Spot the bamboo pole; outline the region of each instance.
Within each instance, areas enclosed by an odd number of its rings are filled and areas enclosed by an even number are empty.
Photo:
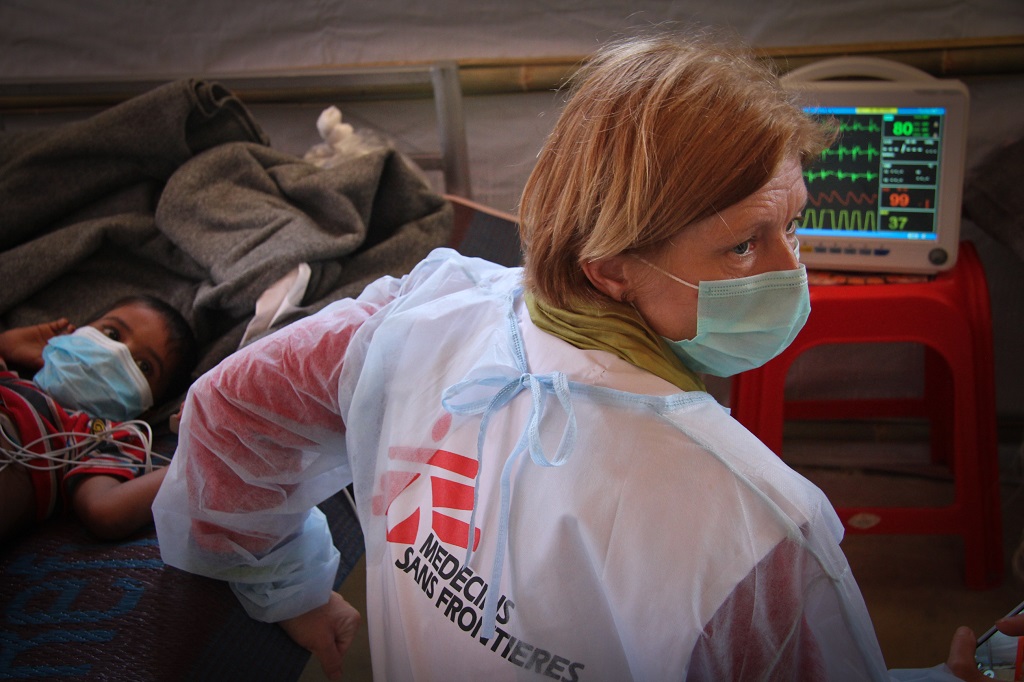
[[[757,54],[763,59],[773,61],[780,74],[825,58],[844,56],[869,56],[897,61],[920,69],[937,77],[953,78],[974,75],[999,75],[1024,73],[1024,35],[987,38],[893,43],[872,43],[766,48],[758,49]],[[578,56],[572,57],[525,60],[480,60],[459,62],[461,80],[465,94],[495,94],[558,89],[586,59]]]
[[[820,59],[841,56],[869,56],[889,59],[913,66],[938,77],[1024,74],[1024,35],[967,39],[762,48],[756,51],[761,58],[773,61],[781,74]],[[361,64],[357,66],[326,65],[310,69],[287,69],[266,73],[205,74],[196,77],[224,81],[241,100],[250,103],[290,103],[431,97],[432,91],[428,78],[421,83],[397,83],[385,78],[375,80],[372,75],[354,85],[340,78],[332,84],[332,74],[380,70],[429,69],[429,63],[416,63]],[[167,81],[189,76],[183,74],[98,80],[82,79],[52,80],[0,80],[0,111],[107,106],[122,101]],[[465,95],[490,95],[555,90],[563,85],[586,59],[583,55],[544,58],[522,59],[458,60],[460,84]]]

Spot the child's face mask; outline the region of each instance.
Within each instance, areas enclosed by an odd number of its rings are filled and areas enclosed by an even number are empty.
[[[136,417],[153,405],[153,397],[148,381],[136,364],[127,346],[111,339],[93,327],[84,326],[72,334],[52,337],[42,351],[44,366],[33,378],[34,383],[50,395],[64,408],[84,411],[93,416],[118,421],[125,421]]]

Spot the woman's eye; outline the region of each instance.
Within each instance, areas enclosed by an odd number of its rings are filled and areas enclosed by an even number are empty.
[[[733,247],[732,251],[738,255],[745,255],[750,251],[752,244],[751,240],[747,240]]]
[[[803,219],[803,216],[798,216],[787,226],[786,231],[787,234],[794,234],[797,230],[799,226]]]
[[[144,375],[148,377],[152,374],[152,365],[148,361],[142,360],[137,360],[136,364]]]
[[[119,331],[115,328],[111,327],[104,327],[102,330],[105,335],[109,338],[115,341],[120,341],[120,335]]]

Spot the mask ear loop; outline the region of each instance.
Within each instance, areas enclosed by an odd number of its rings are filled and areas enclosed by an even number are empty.
[[[699,290],[699,286],[688,282],[672,274],[660,267],[638,255],[632,254],[633,257],[651,268],[675,281],[695,290]]]

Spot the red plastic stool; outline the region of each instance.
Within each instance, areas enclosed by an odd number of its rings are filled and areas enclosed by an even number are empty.
[[[985,274],[972,244],[963,241],[955,267],[923,283],[810,286],[811,313],[805,326],[787,351],[762,367],[736,376],[732,379],[731,414],[781,456],[784,419],[807,419],[917,416],[929,418],[933,461],[947,462],[954,475],[954,500],[946,507],[848,507],[836,509],[848,532],[884,534],[954,534],[962,536],[965,550],[965,583],[971,589],[987,589],[1002,581],[1003,560],[998,470],[990,304]],[[784,387],[787,372],[797,356],[812,347],[828,344],[912,342],[925,346],[925,391],[921,398],[802,401],[785,402]]]

